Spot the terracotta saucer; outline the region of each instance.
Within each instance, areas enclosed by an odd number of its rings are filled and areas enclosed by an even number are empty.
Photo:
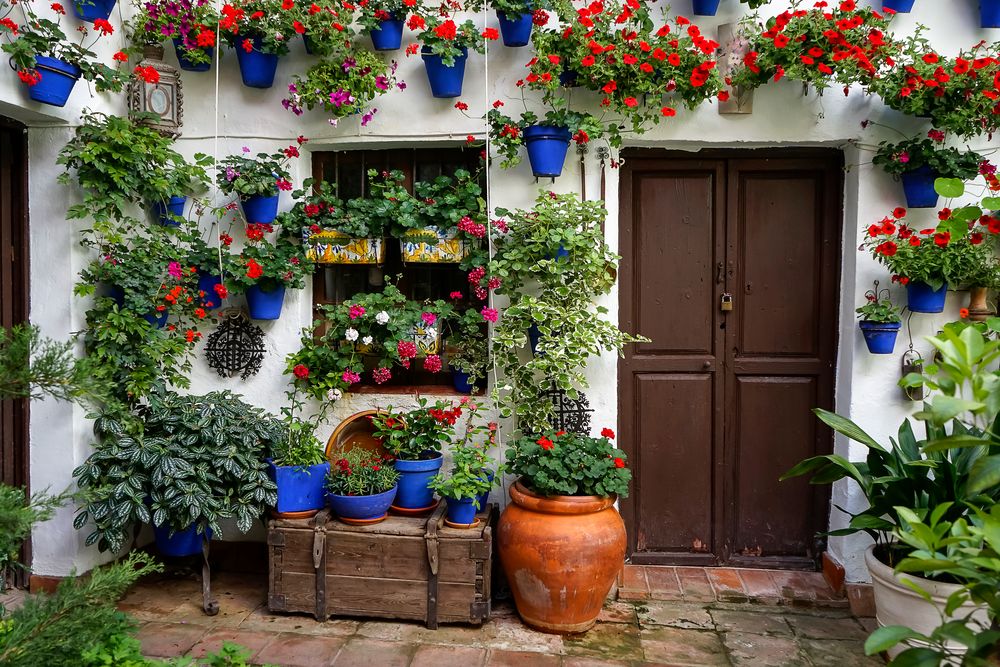
[[[402,516],[418,517],[427,515],[437,508],[438,504],[440,503],[440,499],[435,499],[435,501],[429,506],[422,508],[401,508],[394,505],[390,505],[390,510],[395,514]]]
[[[291,512],[277,512],[276,510],[272,510],[270,515],[274,518],[287,519],[301,519],[310,518],[316,515],[319,510],[310,510]]]
[[[338,520],[348,525],[357,526],[373,525],[382,522],[387,518],[388,514],[383,514],[382,516],[370,519],[356,519],[337,516]]]
[[[476,518],[474,522],[469,524],[461,524],[453,523],[445,519],[444,524],[449,527],[459,529],[469,529],[477,527],[480,523],[480,519]]]

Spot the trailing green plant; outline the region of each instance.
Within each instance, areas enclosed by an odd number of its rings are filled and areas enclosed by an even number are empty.
[[[538,436],[522,437],[513,441],[506,452],[506,460],[509,472],[520,477],[522,482],[532,491],[543,496],[612,496],[627,497],[632,474],[626,465],[627,455],[613,444],[614,434],[610,429],[604,428],[600,438],[562,431],[548,431]]]
[[[388,220],[374,211],[380,206],[374,199],[368,198],[351,199],[345,202],[336,197],[335,186],[325,181],[317,181],[311,178],[304,181],[302,189],[294,191],[292,195],[296,202],[290,211],[279,214],[276,224],[293,231],[309,230],[311,234],[327,230],[333,230],[354,238],[382,238]]]
[[[97,370],[90,359],[74,357],[72,342],[59,342],[41,335],[39,327],[28,324],[19,324],[7,329],[0,326],[0,398],[16,398],[37,399],[48,396],[61,400],[91,403],[98,401],[110,394],[111,388],[96,376]]]
[[[387,63],[374,52],[361,48],[355,48],[335,58],[328,56],[308,69],[303,76],[296,75],[288,87],[288,97],[282,100],[282,105],[296,115],[301,115],[304,109],[320,108],[333,118],[329,122],[335,126],[339,119],[360,114],[362,127],[368,125],[378,110],[369,106],[378,98],[399,85],[395,76],[398,64],[394,61]]]
[[[410,461],[434,458],[440,455],[442,447],[452,441],[458,419],[462,416],[464,406],[441,400],[429,405],[426,399],[420,398],[416,409],[405,411],[396,410],[389,406],[372,416],[371,421],[374,428],[373,435],[382,441],[383,445],[399,459]]]
[[[900,310],[892,304],[888,290],[878,290],[878,284],[876,280],[874,289],[865,293],[866,303],[855,311],[862,321],[880,323],[893,323],[901,321]]]
[[[392,465],[393,457],[356,447],[346,453],[340,458],[331,462],[331,467],[326,479],[325,489],[331,494],[345,496],[359,496],[374,495],[387,492],[396,486],[399,474]]]
[[[468,375],[470,385],[487,377],[489,358],[489,340],[482,312],[470,307],[447,320],[447,344],[448,362],[452,368]]]
[[[280,190],[292,190],[288,165],[291,160],[300,157],[300,148],[307,140],[300,136],[296,141],[296,145],[291,145],[284,149],[271,153],[261,152],[252,157],[247,157],[250,153],[249,147],[243,146],[241,154],[227,156],[219,163],[216,178],[217,185],[222,193],[242,199],[252,196],[276,196]]]
[[[427,485],[443,497],[460,500],[474,498],[489,491],[500,471],[489,455],[489,451],[496,443],[496,434],[497,426],[495,422],[483,423],[481,405],[471,399],[465,399],[459,403],[466,413],[460,415],[464,420],[458,433],[459,437],[453,440],[449,448],[451,459],[451,467],[448,473],[439,472]],[[482,510],[477,501],[476,508]]]
[[[96,415],[94,452],[72,472],[86,500],[73,521],[77,530],[93,524],[85,544],[97,544],[102,551],[118,551],[125,546],[129,531],[136,523],[149,523],[176,531],[195,525],[199,534],[209,530],[221,536],[220,519],[235,518],[237,529],[245,533],[276,499],[275,486],[267,476],[264,456],[286,436],[281,421],[226,391],[184,397],[161,388],[148,395],[148,402],[123,415]]]
[[[979,166],[986,159],[975,151],[941,146],[945,139],[945,133],[935,130],[930,130],[926,137],[917,137],[897,142],[882,141],[871,162],[889,174],[898,175],[925,167],[930,167],[940,178],[956,178],[965,181],[975,178],[979,173]]]
[[[30,536],[33,524],[47,521],[53,517],[56,511],[73,497],[68,491],[57,495],[40,492],[27,496],[25,489],[0,484],[0,593],[4,590],[6,583],[6,575],[11,569],[24,567],[18,560],[19,551],[24,540]]]

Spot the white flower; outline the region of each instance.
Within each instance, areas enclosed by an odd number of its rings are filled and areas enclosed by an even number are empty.
[[[427,327],[424,331],[424,335],[428,338],[436,338],[437,334],[435,327]]]
[[[332,389],[327,392],[327,397],[329,401],[334,402],[339,401],[342,397],[342,391],[338,389]]]
[[[371,336],[365,336],[362,340],[363,344],[367,346],[372,345],[373,341],[373,337]]]
[[[376,321],[381,325],[385,325],[389,322],[390,318],[389,314],[385,311],[380,311],[375,317]]]
[[[352,342],[357,341],[359,336],[359,332],[353,328],[348,328],[345,333],[345,337],[348,341]]]

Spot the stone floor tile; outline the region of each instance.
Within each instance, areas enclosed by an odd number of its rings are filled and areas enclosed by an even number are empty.
[[[771,571],[771,575],[777,587],[781,593],[782,597],[794,600],[831,600],[838,599],[821,573],[817,572]]]
[[[661,600],[679,600],[683,599],[683,592],[677,574],[676,568],[667,566],[646,566],[646,574],[651,598]]]
[[[323,637],[290,633],[280,633],[265,647],[259,651],[254,658],[254,662],[280,665],[284,667],[329,667],[344,645],[345,639],[337,637]]]
[[[204,626],[193,624],[157,622],[148,622],[138,630],[138,637],[141,643],[143,656],[162,658],[180,656],[188,652],[194,644],[204,636],[207,630]]]
[[[772,577],[768,571],[764,570],[740,569],[738,573],[744,585],[744,589],[751,600],[767,602],[775,601],[781,598],[781,593]]]
[[[494,649],[489,652],[486,663],[486,667],[559,667],[561,659],[558,655],[549,655],[533,652]]]
[[[748,608],[744,606],[744,610],[713,609],[710,613],[719,632],[733,632],[743,634],[771,635],[792,637],[792,631],[785,619],[785,614],[771,614],[760,608]]]
[[[639,631],[637,627],[621,624],[598,624],[589,631],[583,634],[564,636],[563,641],[566,655],[624,661],[641,660],[643,655],[639,640]]]
[[[328,636],[348,636],[354,634],[362,623],[358,621],[345,619],[331,619],[324,622],[316,621],[313,616],[302,614],[286,614],[270,612],[265,606],[255,610],[245,619],[238,626],[240,630],[246,631],[278,633],[283,632]]]
[[[564,653],[563,637],[559,635],[545,633],[534,630],[523,624],[519,618],[501,618],[492,620],[483,627],[484,643],[491,648],[506,651],[546,653],[557,655]]]
[[[716,598],[704,568],[696,567],[678,567],[676,570],[685,601],[714,601]]]
[[[623,599],[644,599],[649,593],[649,587],[646,576],[645,567],[640,565],[625,564],[623,569],[622,582],[619,588],[619,596]]]
[[[796,635],[812,639],[833,639],[854,640],[863,643],[869,634],[861,624],[853,618],[833,618],[810,615],[790,614],[785,617],[792,627]]]
[[[730,659],[735,667],[809,667],[810,663],[800,651],[799,647],[791,637],[785,636],[770,636],[733,632],[723,634],[723,641],[729,652]]]
[[[485,662],[487,650],[475,647],[422,645],[417,647],[409,667],[481,667]]]
[[[161,586],[138,586],[133,588],[118,602],[118,608],[141,620],[161,620],[177,610],[185,601],[185,596]]]
[[[666,627],[642,628],[640,639],[645,661],[654,663],[703,667],[726,667],[730,664],[720,638],[715,632],[679,629]]]
[[[635,663],[609,660],[598,658],[592,658],[569,656],[563,657],[562,667],[627,667]]]
[[[821,640],[799,639],[798,642],[815,667],[884,667],[885,661],[876,656],[865,656],[862,642],[838,640]]]
[[[644,605],[639,612],[639,621],[642,626],[664,626],[682,629],[694,629],[713,630],[715,625],[707,609],[703,606],[689,603],[654,601],[650,601]]]
[[[416,637],[420,629],[415,623],[384,621],[367,621],[361,623],[357,630],[358,635],[369,638],[392,641],[416,641]]]
[[[746,601],[748,598],[747,594],[743,587],[743,583],[739,575],[735,569],[729,568],[707,568],[706,573],[715,592],[717,599],[731,601]]]
[[[636,606],[630,603],[613,601],[614,602],[606,602],[598,618],[598,623],[624,623],[637,625]]]
[[[196,595],[185,599],[171,612],[162,616],[160,620],[167,622],[184,622],[206,626],[236,628],[248,618],[261,605],[252,605],[245,601],[239,600],[231,600],[225,603],[220,600],[219,612],[215,615],[207,615],[202,608],[202,597],[200,592]]]
[[[249,650],[251,655],[255,654],[266,646],[276,637],[278,633],[272,633],[223,628],[208,631],[189,651],[189,657],[199,658],[208,653],[218,652],[225,642],[236,643]]]

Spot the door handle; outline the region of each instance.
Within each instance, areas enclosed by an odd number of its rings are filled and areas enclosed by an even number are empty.
[[[703,370],[707,370],[711,369],[713,363],[709,360],[707,360],[703,362],[702,366]]]

